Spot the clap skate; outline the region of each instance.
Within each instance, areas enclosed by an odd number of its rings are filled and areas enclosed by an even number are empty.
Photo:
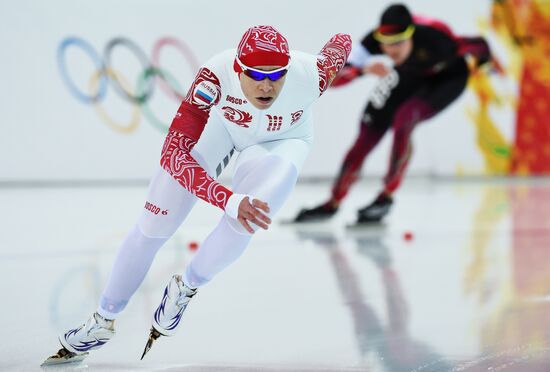
[[[318,222],[323,221],[329,219],[337,213],[339,207],[335,207],[328,202],[315,207],[310,209],[303,208],[298,214],[295,218],[293,222],[296,223],[301,223]]]
[[[88,355],[90,350],[94,350],[101,347],[115,335],[114,326],[114,320],[108,320],[102,317],[98,313],[94,313],[86,322],[86,323],[75,329],[70,330],[64,334],[59,336],[59,341],[63,347],[55,354],[46,359],[41,365],[44,366],[67,363],[79,362],[85,359]]]
[[[382,192],[372,203],[358,211],[357,224],[361,224],[378,223],[388,214],[393,203],[392,197]]]
[[[146,355],[151,348],[154,342],[161,336],[172,336],[175,332],[183,313],[192,297],[196,294],[197,290],[189,288],[184,284],[180,275],[174,275],[171,279],[166,287],[160,304],[154,313],[153,322],[149,337],[142,355],[141,360]]]

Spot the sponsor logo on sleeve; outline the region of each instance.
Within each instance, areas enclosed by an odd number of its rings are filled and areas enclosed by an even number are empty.
[[[236,104],[237,105],[247,104],[248,103],[246,99],[237,98],[229,95],[226,96],[226,101],[230,103]]]

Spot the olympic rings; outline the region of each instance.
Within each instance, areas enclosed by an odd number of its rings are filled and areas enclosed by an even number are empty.
[[[142,73],[138,82],[138,91],[140,91],[145,83],[151,75],[158,77],[160,76],[159,82],[167,83],[165,82],[168,81],[169,85],[168,91],[172,97],[178,101],[180,101],[184,98],[177,92],[181,92],[181,87],[177,81],[174,76],[166,71],[162,71],[156,68],[149,68]],[[142,104],[142,111],[144,115],[152,125],[158,129],[163,132],[167,132],[169,126],[163,123],[160,119],[156,118],[150,109],[147,101]],[[174,88],[169,88],[174,86]]]
[[[174,38],[169,37],[165,37],[157,41],[157,42],[153,48],[152,55],[152,62],[153,66],[160,67],[160,52],[162,48],[166,45],[171,45],[180,51],[182,55],[186,56],[187,61],[189,61],[191,66],[197,71],[199,64],[191,50],[183,43],[179,40]],[[170,95],[170,94],[174,95],[174,98],[180,101],[184,98],[185,94],[184,92],[174,89],[175,87],[166,84],[166,79],[160,79],[159,84],[162,89]]]
[[[111,54],[115,46],[126,46],[131,51],[132,51],[139,61],[145,71],[150,67],[148,59],[144,52],[139,47],[139,46],[130,40],[119,37],[111,40],[106,46],[104,52],[105,66],[111,66]],[[153,86],[150,80],[148,82],[148,86],[144,93],[137,96],[133,95],[121,86],[121,82],[117,79],[115,74],[111,80],[113,83],[114,87],[119,93],[135,103],[142,103],[152,94]]]
[[[112,129],[121,133],[129,133],[133,131],[139,126],[140,116],[140,110],[154,128],[166,133],[169,126],[155,116],[149,106],[149,102],[153,95],[155,83],[158,82],[161,89],[166,95],[179,102],[184,98],[182,87],[173,74],[160,67],[160,56],[162,48],[170,46],[176,49],[185,59],[190,69],[195,73],[199,67],[197,60],[189,47],[183,41],[170,37],[164,37],[157,40],[152,48],[151,63],[141,48],[134,42],[126,38],[120,37],[114,38],[107,43],[103,52],[103,58],[97,53],[90,43],[78,37],[67,37],[59,44],[57,52],[57,61],[61,78],[70,93],[83,103],[93,105],[100,118]],[[82,50],[92,61],[96,69],[89,80],[89,92],[83,92],[69,75],[66,59],[66,55],[68,47],[76,47]],[[113,51],[116,47],[125,47],[135,56],[143,69],[137,78],[134,92],[129,81],[111,67]],[[132,115],[128,123],[117,123],[107,114],[100,104],[105,97],[110,84],[118,95],[133,105]]]
[[[94,101],[94,107],[99,116],[114,130],[121,133],[129,133],[138,128],[140,118],[139,107],[134,105],[131,121],[126,126],[118,124],[112,120],[100,106],[98,101]],[[90,81],[90,90],[92,91],[96,90],[98,80],[106,75],[114,81],[121,81],[121,89],[126,92],[124,86],[129,87],[129,82],[121,76],[110,69],[104,69],[100,71],[97,71],[92,77]]]

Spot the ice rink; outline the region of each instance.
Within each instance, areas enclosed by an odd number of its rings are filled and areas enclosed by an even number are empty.
[[[216,209],[201,202],[171,240],[160,251],[145,281],[116,323],[117,336],[102,349],[94,352],[81,364],[46,369],[52,371],[88,370],[93,371],[410,371],[550,371],[550,180],[433,181],[409,178],[397,194],[393,210],[383,226],[357,229],[345,228],[354,218],[355,210],[369,202],[380,184],[365,180],[357,186],[334,221],[317,225],[297,226],[282,223],[304,206],[312,206],[328,195],[330,184],[300,183],[268,232],[259,232],[243,256],[198,293],[189,306],[176,336],[158,340],[143,361],[139,360],[147,338],[153,312],[172,273],[181,273],[194,254],[189,243],[202,241],[221,215]],[[0,202],[3,208],[0,260],[2,298],[0,371],[39,371],[43,360],[58,349],[57,335],[84,322],[95,309],[118,246],[143,206],[147,186],[0,187]]]

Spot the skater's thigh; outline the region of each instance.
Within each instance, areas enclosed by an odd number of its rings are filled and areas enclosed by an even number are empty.
[[[138,224],[143,234],[150,237],[162,238],[169,237],[175,232],[189,213],[198,199],[183,187],[165,170],[159,166],[150,183],[147,197],[138,221]]]
[[[250,146],[244,149],[240,152],[235,165],[235,175],[247,173],[268,156],[276,156],[286,163],[292,164],[296,169],[297,173],[299,173],[311,149],[311,139],[298,139],[292,138],[267,142]],[[242,177],[235,177],[238,179]]]

